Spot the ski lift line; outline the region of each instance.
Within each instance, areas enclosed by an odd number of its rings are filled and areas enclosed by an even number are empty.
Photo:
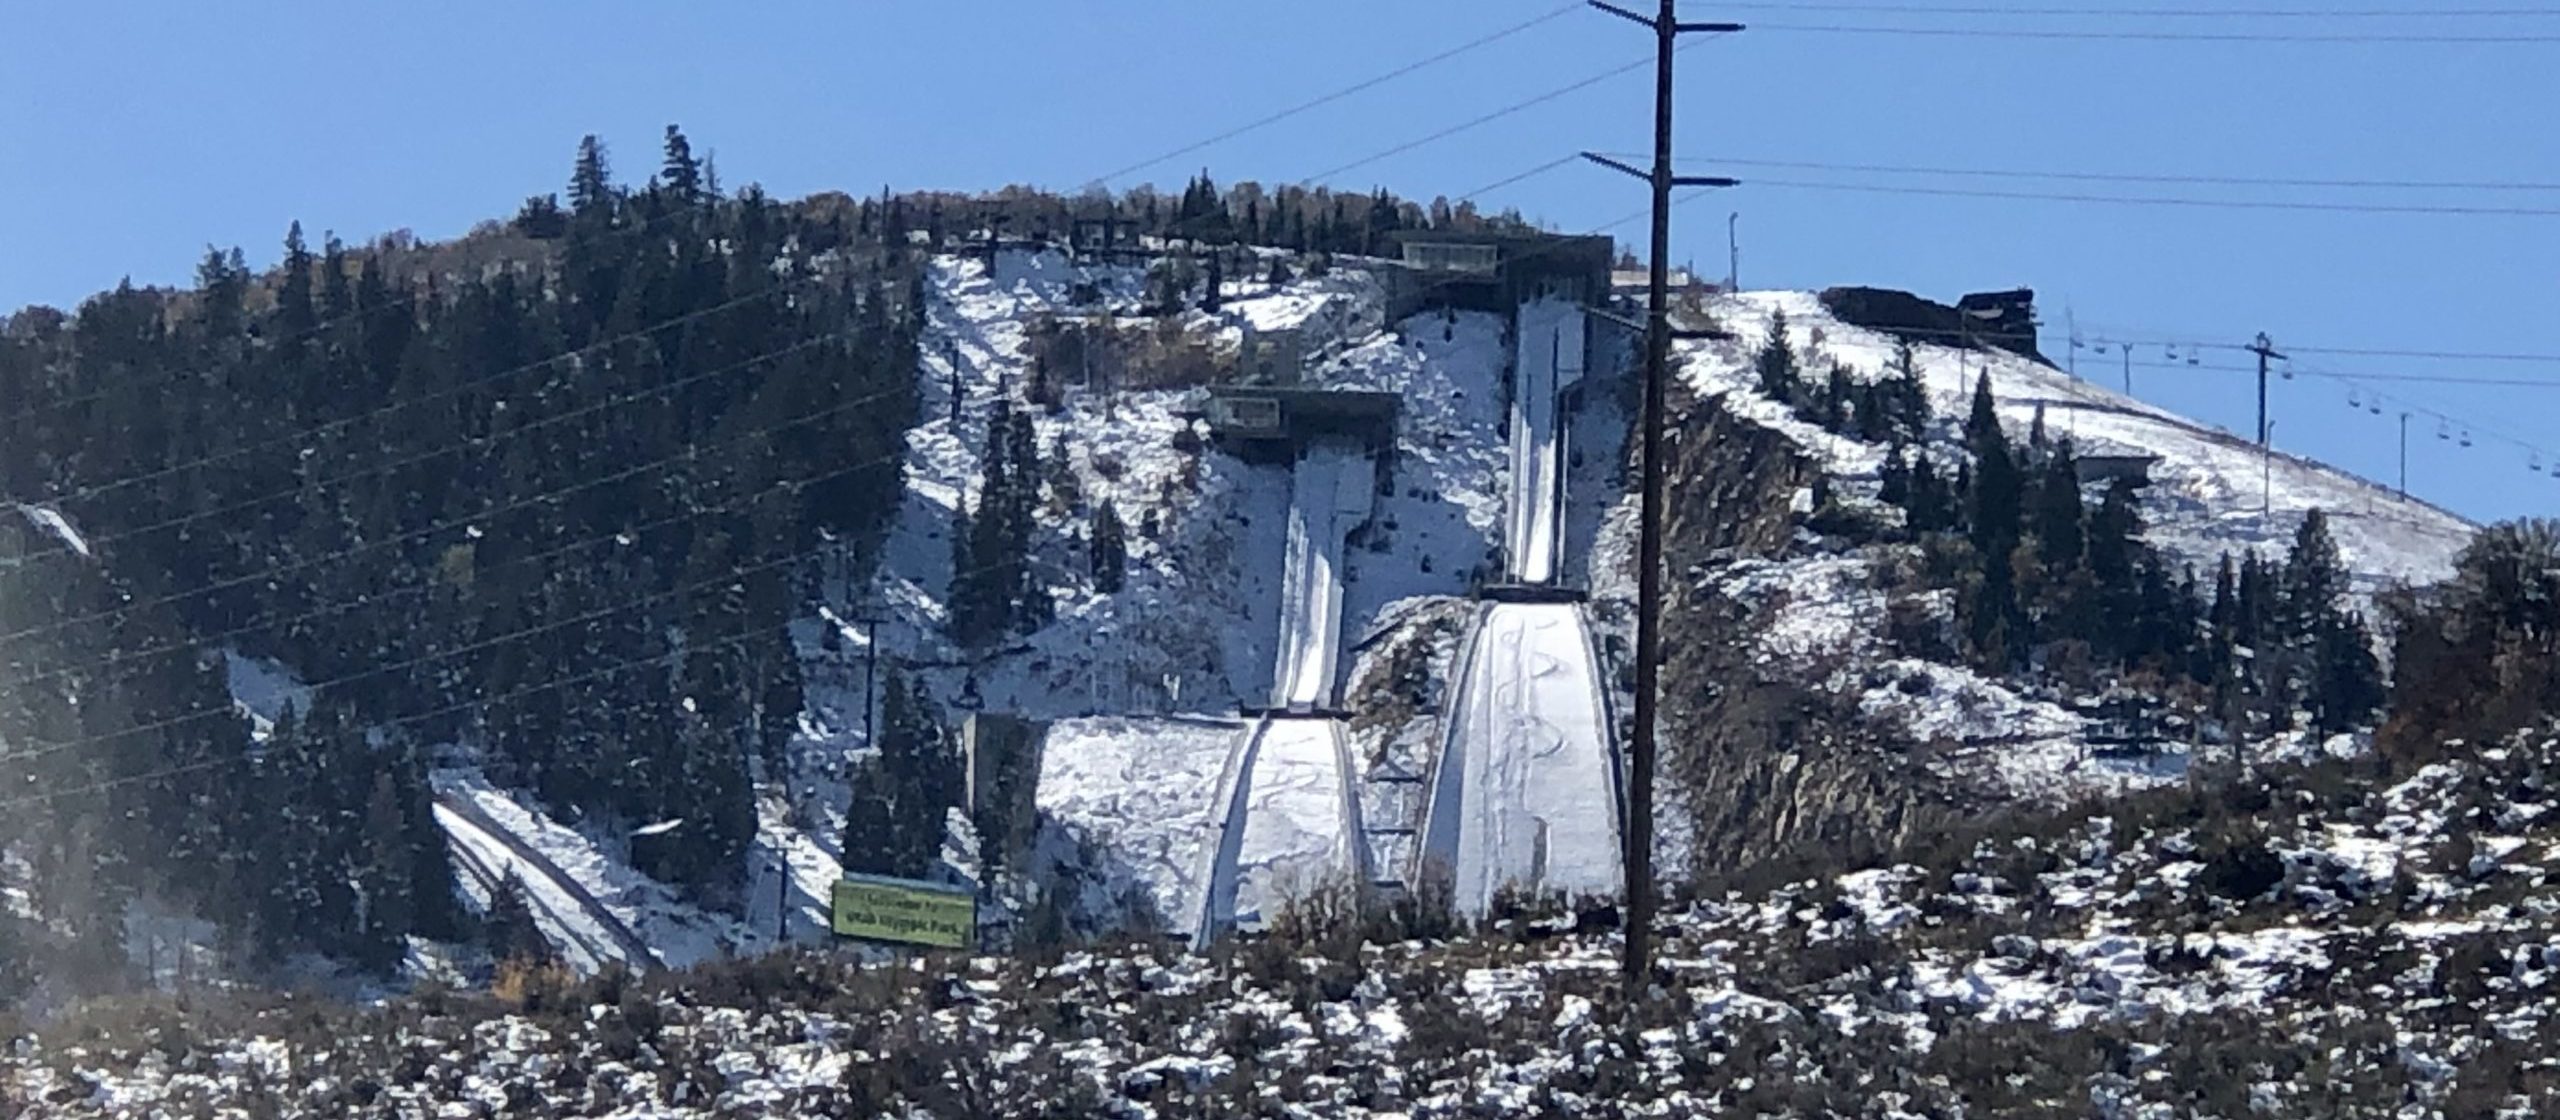
[[[2510,378],[2390,373],[2362,373],[2348,374],[2296,365],[2289,371],[2296,375],[2348,376],[2372,382],[2442,384],[2516,388],[2560,389],[2560,379]],[[2188,370],[2254,374],[2254,367],[2204,363],[2188,359],[2176,362],[2156,362],[2137,360],[2131,364],[2137,369]],[[2108,340],[2091,342],[2091,348],[2122,344]],[[2135,344],[2146,347],[2154,344]]]
[[[448,531],[462,530],[489,518],[555,501],[568,495],[636,478],[648,471],[694,460],[702,450],[764,437],[845,412],[866,407],[913,388],[902,384],[767,426],[735,433],[714,441],[593,478],[525,496],[461,517],[336,551],[248,572],[236,577],[87,615],[0,635],[0,643],[50,633],[72,626],[115,616],[123,612],[176,602],[190,597],[243,586],[302,570],[333,559],[341,559]]]
[[[1199,140],[1118,169],[1091,180],[1106,185],[1116,179],[1180,158],[1347,98],[1509,38],[1583,9],[1583,3],[1568,3],[1526,21],[1509,26],[1434,54]]]
[[[2294,374],[2326,378],[2350,385],[2350,408],[2379,412],[2387,402],[2399,409],[2477,431],[2530,452],[2544,451],[2532,442],[2496,430],[2491,427],[2448,410],[2384,394],[2365,382],[2419,381],[2437,383],[2449,380],[2460,384],[2511,384],[2496,379],[2452,379],[2407,375],[2350,374],[2295,365]],[[2254,374],[2254,367],[2134,361],[2132,367],[2142,369],[2238,374]],[[2520,387],[2560,389],[2560,381],[2518,381],[2511,383]]]
[[[0,683],[0,688],[18,687],[85,671],[114,668],[171,653],[192,651],[228,643],[232,639],[292,624],[332,617],[358,608],[375,607],[434,589],[431,583],[414,583],[293,614],[264,619],[223,631],[129,651],[117,651],[101,661],[52,668],[29,676]],[[636,538],[679,523],[749,508],[767,498],[892,464],[905,456],[903,450],[809,477],[783,480],[715,505],[695,509],[579,539],[540,552],[507,559],[482,570],[490,572],[553,561],[574,552]]]
[[[2510,362],[2560,365],[2560,353],[2537,354],[2532,353],[2301,346],[2287,346],[2291,352],[2342,357],[2382,357],[2452,361]],[[2146,346],[2169,345],[2170,341],[2166,336],[2134,337],[2132,331],[2110,331],[2108,338]],[[2247,344],[2214,342],[2180,342],[2176,344],[2212,349],[2246,351]]]
[[[2137,196],[1938,187],[1755,178],[1748,185],[1787,189],[1981,198],[1988,199],[2185,208],[2476,217],[2560,217],[2560,207],[2441,205],[2218,199],[2171,196]]]
[[[723,377],[850,335],[850,329],[825,332],[741,361],[578,407],[480,438],[446,443],[435,449],[397,460],[375,464],[348,474],[297,484],[223,506],[193,512],[93,539],[90,543],[96,547],[240,513],[283,499],[308,495],[426,463],[470,449],[483,452],[527,434],[674,391],[715,378]],[[75,552],[66,545],[31,552],[19,558],[23,562]],[[53,500],[66,502],[93,497],[107,488],[101,486]],[[115,485],[129,485],[154,476],[145,474]]]
[[[2531,45],[2560,43],[2560,34],[2527,33],[2486,34],[2299,33],[2042,29],[1977,27],[1967,28],[1862,25],[1829,23],[1754,23],[1751,30],[1785,33],[1899,36],[1953,38],[2214,43],[2428,45]]]
[[[2560,182],[2489,180],[2425,180],[2415,179],[2271,177],[2195,174],[2162,174],[1864,163],[1837,163],[1797,160],[1731,158],[1718,156],[1710,161],[1721,165],[1862,174],[1922,175],[2035,180],[2041,179],[2152,184],[2354,189],[2560,192]]]
[[[2418,8],[2382,8],[2331,10],[2288,8],[2127,8],[1955,5],[1903,5],[1819,2],[1773,2],[1769,0],[1729,0],[1717,6],[1740,10],[1780,10],[1802,12],[1870,13],[1920,17],[1961,16],[2117,17],[2139,19],[2164,18],[2344,19],[2527,18],[2560,16],[2560,7],[2529,6],[2434,9]]]

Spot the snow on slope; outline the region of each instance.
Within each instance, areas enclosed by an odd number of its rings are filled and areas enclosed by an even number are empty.
[[[2323,465],[2280,453],[2265,456],[2249,441],[2124,397],[2024,357],[1923,344],[1914,351],[1936,417],[1932,441],[1950,443],[1970,405],[1975,378],[1987,371],[2003,422],[2022,439],[2041,405],[2048,436],[2071,438],[2079,453],[2158,456],[2141,499],[2150,542],[2209,576],[2222,555],[2251,549],[2280,560],[2305,510],[2323,508],[2359,593],[2367,595],[2396,582],[2438,579],[2474,528],[2463,519]],[[2090,749],[2088,718],[2030,690],[1956,666],[1897,656],[1882,630],[1891,602],[1862,552],[1740,561],[1704,576],[1722,592],[1746,603],[1783,606],[1761,637],[1763,655],[1854,699],[1863,713],[1919,742],[1937,744],[1929,765],[1974,779],[2007,796],[2043,797],[2153,785],[2181,776],[2188,756],[2182,742],[2102,755]],[[1743,420],[1780,432],[1834,478],[1847,501],[1873,502],[1884,449],[1824,430],[1760,394],[1752,362],[1781,311],[1802,367],[1819,377],[1837,360],[1859,381],[1886,373],[1897,349],[1891,336],[1838,322],[1808,293],[1746,293],[1713,301],[1717,322],[1739,336],[1733,341],[1683,345],[1683,369],[1691,388]],[[1913,604],[1945,618],[1952,604],[1942,594],[1917,596]],[[2287,741],[2258,746],[2269,757],[2327,746]]]
[[[1116,716],[1065,720],[1052,725],[1044,742],[1035,803],[1045,823],[1035,861],[1043,867],[1066,869],[1057,881],[1078,893],[1073,908],[1080,913],[1119,917],[1134,909],[1157,929],[1187,932],[1196,928],[1205,907],[1210,850],[1220,836],[1225,808],[1217,804],[1223,769],[1237,740],[1249,729],[1235,721],[1141,719]]]
[[[2449,574],[2451,558],[2477,528],[2463,518],[2325,464],[2285,454],[2263,455],[2251,439],[2206,426],[2017,355],[1922,344],[1916,352],[1937,416],[1958,420],[1967,413],[1975,376],[1987,370],[2004,424],[2023,434],[2041,405],[2049,434],[2070,437],[2081,454],[2131,453],[2161,456],[2142,501],[2152,543],[2209,573],[2222,554],[2254,550],[2281,558],[2303,513],[2315,507],[2327,512],[2344,560],[2365,594],[2394,582],[2428,582]],[[1845,476],[1871,478],[1882,461],[1874,449],[1793,419],[1752,391],[1751,357],[1765,342],[1773,314],[1783,311],[1807,368],[1822,369],[1814,354],[1846,363],[1854,379],[1872,379],[1890,367],[1895,347],[1892,337],[1839,322],[1810,293],[1769,291],[1717,299],[1712,312],[1739,340],[1689,346],[1687,369],[1693,387],[1702,394],[1728,393],[1755,420],[1787,431]]]
[[[615,848],[556,821],[491,784],[478,771],[451,769],[438,771],[431,777],[440,801],[448,799],[468,808],[458,815],[453,807],[439,805],[438,817],[456,843],[471,844],[471,833],[495,833],[494,839],[512,840],[507,862],[520,866],[529,894],[539,888],[559,895],[547,885],[554,872],[567,879],[595,905],[570,895],[547,900],[556,909],[581,912],[599,908],[605,913],[579,924],[616,938],[615,923],[641,941],[659,962],[679,967],[715,958],[752,937],[737,922],[686,903],[671,888],[632,869]]]
[[[1457,905],[1481,914],[1504,887],[1515,885],[1545,892],[1612,894],[1622,888],[1614,755],[1602,698],[1602,679],[1576,607],[1570,604],[1495,603],[1482,616],[1456,691],[1425,830],[1424,857],[1453,876]]]
[[[1507,470],[1500,432],[1504,419],[1501,379],[1505,372],[1504,319],[1489,313],[1421,314],[1399,323],[1396,333],[1369,339],[1309,374],[1313,387],[1393,392],[1401,397],[1391,488],[1379,497],[1367,545],[1346,560],[1344,616],[1356,632],[1386,614],[1391,604],[1418,597],[1461,596],[1472,591],[1472,574],[1488,567],[1504,518]]]
[[[1118,595],[1100,595],[1086,576],[1084,517],[1044,525],[1032,546],[1033,566],[1058,592],[1057,622],[1009,646],[976,670],[975,688],[987,708],[1036,718],[1076,717],[1105,711],[1231,712],[1239,704],[1268,700],[1288,480],[1283,471],[1251,467],[1197,441],[1202,397],[1196,390],[1111,392],[1069,388],[1056,415],[1030,405],[1044,456],[1062,445],[1089,506],[1109,500],[1131,526],[1127,585]],[[982,259],[939,258],[929,267],[927,331],[921,349],[922,422],[908,435],[907,493],[884,553],[880,598],[898,622],[881,633],[886,654],[917,668],[930,694],[948,703],[973,676],[960,653],[943,640],[951,528],[963,500],[974,500],[986,426],[1000,395],[1018,395],[1032,367],[1029,332],[1046,315],[1085,316],[1135,300],[1144,269],[1073,261],[1057,253],[1003,252],[991,270]],[[1365,281],[1332,277],[1302,282],[1260,299],[1243,299],[1252,319],[1273,330],[1305,318],[1343,317]],[[1233,342],[1248,311],[1187,315],[1185,330]],[[955,426],[950,397],[955,376],[963,399]]]

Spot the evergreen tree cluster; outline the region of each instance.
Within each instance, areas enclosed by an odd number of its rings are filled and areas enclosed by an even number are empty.
[[[2191,569],[2176,566],[2143,540],[2144,524],[2136,487],[2127,479],[2112,479],[2092,502],[2071,441],[2048,439],[2040,414],[2022,446],[2001,425],[1987,372],[1979,378],[1962,428],[1963,450],[1950,474],[1927,450],[1928,405],[1910,345],[1900,347],[1893,372],[1861,386],[1837,367],[1824,385],[1807,385],[1781,330],[1757,358],[1762,388],[1832,430],[1888,446],[1878,488],[1882,500],[1901,508],[1935,575],[1955,589],[1960,648],[1978,667],[2002,673],[2028,669],[2136,672],[2195,685],[2234,731],[2276,731],[2291,727],[2300,711],[2319,732],[2334,733],[2368,724],[2383,700],[2381,675],[2367,621],[2350,609],[2346,572],[2322,511],[2308,512],[2284,560],[2224,557],[2209,602]]]
[[[660,172],[638,188],[616,183],[600,141],[581,142],[566,196],[530,199],[513,224],[444,248],[391,239],[360,249],[288,229],[280,267],[255,274],[237,249],[208,251],[191,292],[117,287],[67,315],[35,308],[0,321],[0,407],[15,419],[0,452],[0,498],[59,509],[86,539],[78,550],[16,514],[0,530],[0,673],[0,844],[36,854],[46,917],[67,944],[108,944],[122,901],[148,893],[214,917],[259,956],[314,949],[387,965],[404,933],[453,936],[460,925],[426,797],[424,745],[478,743],[500,780],[532,787],[557,814],[603,828],[683,818],[682,842],[635,846],[640,867],[720,904],[733,892],[754,820],[753,781],[776,768],[801,711],[798,659],[786,636],[815,553],[873,554],[899,495],[898,459],[914,415],[919,261],[885,236],[884,210],[779,205],[753,187],[729,196],[680,131],[668,130]],[[258,746],[231,707],[227,657],[272,658],[320,687],[320,701]]]
[[[981,455],[981,486],[974,509],[955,509],[951,535],[953,576],[947,601],[949,633],[955,642],[974,650],[984,650],[1007,636],[1039,629],[1054,618],[1054,599],[1034,565],[1032,553],[1044,483],[1054,473],[1039,457],[1033,418],[1000,399],[988,423]]]
[[[1859,379],[1842,363],[1829,362],[1820,381],[1811,378],[1788,336],[1787,319],[1782,311],[1773,315],[1770,337],[1755,357],[1754,366],[1760,393],[1789,407],[1800,417],[1838,434],[1866,442],[1899,445],[1927,439],[1930,408],[1913,350],[1907,341],[1898,348],[1894,366],[1883,378]]]
[[[908,678],[893,675],[884,690],[877,752],[863,759],[852,775],[854,793],[847,814],[841,851],[843,867],[851,872],[913,878],[928,875],[940,857],[949,811],[961,804],[965,772],[956,744],[929,700]]]
[[[1057,244],[1078,241],[1090,247],[1134,247],[1147,238],[1203,246],[1252,245],[1312,254],[1383,254],[1393,234],[1408,230],[1530,232],[1536,228],[1513,210],[1487,215],[1470,203],[1436,198],[1427,203],[1404,199],[1382,188],[1365,193],[1246,181],[1222,187],[1205,171],[1187,180],[1179,196],[1167,196],[1148,186],[1117,194],[1097,190],[1069,197],[1021,187],[977,197],[947,193],[889,195],[856,204],[855,232],[903,244],[910,233],[921,233],[935,249],[952,248],[996,230],[1004,236]]]

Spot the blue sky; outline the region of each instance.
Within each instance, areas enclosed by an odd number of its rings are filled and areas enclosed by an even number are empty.
[[[563,184],[578,136],[604,135],[626,179],[646,176],[663,126],[678,121],[733,185],[756,180],[777,194],[1032,183],[1060,189],[1558,7],[1555,0],[1025,3],[457,3],[432,4],[39,5],[14,10],[0,59],[0,307],[75,301],[127,274],[143,284],[182,281],[209,242],[270,262],[289,219],[358,240],[396,228],[447,237]],[[2541,127],[2560,43],[2380,44],[2016,39],[1841,34],[1763,29],[1685,52],[1678,142],[1686,155],[1794,162],[2210,176],[2560,183],[2560,146]],[[1711,275],[1724,271],[1726,214],[1739,211],[1746,286],[1891,285],[1939,296],[2012,285],[2037,288],[2056,354],[2067,313],[2089,333],[2236,345],[2262,329],[2290,347],[2560,354],[2560,217],[2251,210],[1811,190],[1765,180],[2115,195],[2560,209],[2560,191],[2360,190],[1949,178],[1733,166],[1746,186],[1681,210],[1676,249]],[[1178,183],[1204,165],[1220,179],[1295,180],[1644,56],[1643,32],[1597,13],[1574,13],[1427,70],[1112,184]],[[2411,489],[2478,519],[2560,508],[2560,388],[2390,380],[2388,409],[2428,407],[2472,423],[2472,448],[2413,425]],[[1649,80],[1631,73],[1340,176],[1334,186],[1455,195],[1581,148],[1636,152],[1649,144]],[[2307,375],[2275,386],[2277,444],[2389,481],[2394,471],[2394,421],[2348,406],[2346,384]],[[2005,20],[2010,28],[2289,34],[2402,31],[2560,36],[2560,19],[2104,19]],[[1598,169],[1564,165],[1492,193],[1483,201],[1581,231],[1641,206],[1641,187]],[[2141,396],[2240,431],[2253,426],[2251,378],[2181,363],[2133,372]],[[2298,366],[2387,377],[2560,379],[2560,363],[2357,357],[2304,351]],[[1700,1],[1686,15],[1768,23],[1984,27],[1993,19],[1716,8]],[[2118,380],[2115,351],[2080,366]],[[2207,366],[2248,360],[2222,349]]]

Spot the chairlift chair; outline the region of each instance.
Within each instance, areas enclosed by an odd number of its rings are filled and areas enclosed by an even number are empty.
[[[2374,415],[2378,416],[2383,414],[2384,410],[2378,398],[2369,405],[2369,411]]]
[[[2441,419],[2439,422],[2438,436],[2441,441],[2449,441],[2452,439],[2450,425]]]
[[[2461,433],[2459,440],[2459,446],[2467,448],[2473,446],[2473,440],[2470,431],[2466,428]]]

